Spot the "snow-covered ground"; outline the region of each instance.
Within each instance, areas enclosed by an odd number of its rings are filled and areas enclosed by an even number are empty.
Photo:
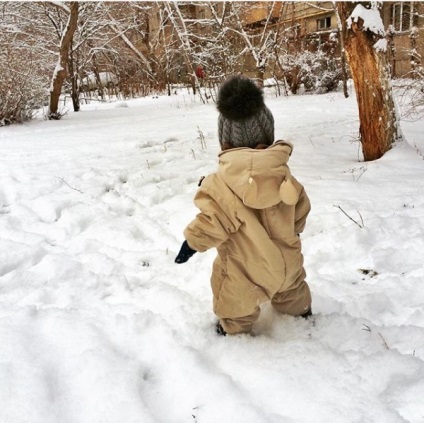
[[[0,128],[0,423],[377,423],[424,422],[424,122],[401,122],[405,138],[380,160],[364,164],[357,139],[358,123],[355,98],[344,99],[341,93],[313,96],[266,98],[276,120],[276,135],[295,144],[290,164],[294,175],[305,185],[313,206],[303,238],[305,264],[313,297],[314,318],[309,321],[277,314],[265,305],[253,336],[220,337],[215,334],[209,280],[214,251],[195,255],[187,264],[177,265],[173,261],[183,239],[182,230],[197,212],[192,202],[199,178],[217,169],[217,113],[213,104],[203,105],[187,93],[171,97],[148,98],[109,105],[84,106],[80,113],[71,112],[59,122],[38,119],[24,125]]]

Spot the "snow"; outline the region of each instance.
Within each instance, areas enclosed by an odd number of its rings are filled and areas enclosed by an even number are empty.
[[[186,93],[168,97],[148,98],[113,104],[83,105],[80,113],[69,112],[60,122],[37,119],[27,124],[0,128],[0,423],[151,423],[284,423],[424,422],[424,302],[422,253],[424,249],[424,160],[423,121],[402,121],[403,140],[381,159],[370,163],[361,162],[355,95],[346,100],[340,92],[317,96],[267,97],[267,104],[274,114],[277,136],[295,144],[290,163],[293,174],[304,184],[314,206],[302,237],[306,271],[313,296],[314,318],[310,321],[276,314],[269,306],[264,306],[253,336],[220,337],[215,334],[209,280],[214,251],[194,255],[186,265],[173,262],[183,240],[183,228],[197,213],[192,201],[200,177],[217,169],[217,113],[213,104],[203,104]]]
[[[60,58],[56,64],[55,69],[53,75],[53,77],[51,81],[50,88],[50,92],[53,92],[54,90],[54,82],[57,78],[59,73],[60,72],[64,70],[63,66],[61,65]]]
[[[67,13],[71,13],[70,9],[64,2],[60,1],[51,1],[52,4],[56,5],[56,6],[61,8],[67,12]]]
[[[375,43],[373,47],[375,48],[377,52],[386,52],[387,50],[387,44],[388,44],[386,39],[385,38],[381,38]]]
[[[385,31],[383,22],[381,17],[380,12],[377,8],[376,3],[378,2],[373,2],[373,6],[369,9],[365,8],[363,5],[359,4],[356,6],[351,15],[347,20],[348,24],[348,28],[350,28],[353,22],[357,23],[360,18],[364,21],[362,26],[363,30],[368,30],[374,33],[383,37],[385,36]]]
[[[103,86],[107,86],[110,84],[116,85],[118,83],[118,79],[116,75],[114,73],[108,72],[99,72],[99,78],[102,85]],[[94,73],[90,73],[85,77],[83,79],[83,85],[89,89],[93,89],[97,87],[97,82],[96,77]]]

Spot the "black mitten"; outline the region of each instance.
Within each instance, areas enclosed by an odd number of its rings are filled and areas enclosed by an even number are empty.
[[[187,241],[184,241],[181,247],[180,251],[175,259],[175,263],[181,264],[187,262],[196,252],[196,250],[194,250],[188,245]]]

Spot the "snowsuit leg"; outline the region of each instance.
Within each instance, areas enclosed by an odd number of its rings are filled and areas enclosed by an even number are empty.
[[[303,267],[302,267],[291,276],[292,281],[289,285],[288,290],[286,284],[284,284],[284,288],[278,291],[271,300],[271,303],[275,310],[282,313],[294,316],[298,316],[303,314],[310,310],[312,301],[309,287],[305,281],[306,273]]]
[[[254,323],[258,318],[260,313],[260,309],[258,306],[255,311],[251,315],[247,316],[240,317],[234,318],[221,318],[220,321],[221,325],[227,334],[248,333],[250,332]]]
[[[238,270],[243,266],[233,256],[228,261],[224,250],[224,261],[219,254],[214,262],[211,278],[211,284],[213,295],[213,310],[215,314],[219,319],[221,325],[227,334],[249,333],[260,314],[260,304],[269,301],[269,295],[260,287],[252,282],[253,276],[245,271],[245,275]],[[258,273],[263,271],[258,266]]]

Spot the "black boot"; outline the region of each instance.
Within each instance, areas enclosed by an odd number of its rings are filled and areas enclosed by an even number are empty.
[[[221,325],[219,321],[216,324],[216,333],[221,336],[226,336],[226,332],[225,331]]]
[[[299,316],[305,319],[307,319],[313,315],[312,311],[311,307],[307,312]]]

